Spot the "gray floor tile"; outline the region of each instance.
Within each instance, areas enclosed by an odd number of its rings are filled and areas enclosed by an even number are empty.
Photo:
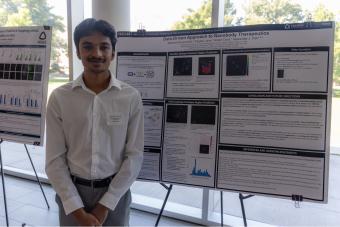
[[[131,210],[130,222],[130,226],[154,226],[156,222],[157,218],[157,215],[137,210]],[[159,222],[159,226],[201,226],[195,224],[182,221],[165,217],[161,217],[160,221]]]
[[[148,214],[144,214],[140,212],[132,210],[131,211],[130,222],[130,226],[150,226],[155,224],[157,217],[154,215]]]
[[[178,202],[182,204],[187,205],[194,207],[200,208],[202,205],[202,196],[203,190],[200,188],[180,186],[176,185],[177,186],[174,186],[171,193],[170,194],[169,198],[169,202]],[[147,196],[149,196],[153,198],[157,198],[163,200],[165,197],[167,192],[163,186],[162,186],[158,183],[149,182],[145,183],[141,182],[136,182],[132,188],[132,192]],[[177,196],[172,196],[175,195]]]
[[[5,179],[5,183],[6,187],[10,185],[12,185],[18,187],[23,187],[29,189],[35,190],[38,186],[38,183],[25,179],[21,178],[14,177],[10,177],[6,175]]]
[[[39,187],[37,190],[33,192],[32,192],[28,195],[24,195],[16,198],[15,200],[19,201],[22,203],[43,209],[48,209],[46,204],[45,199]],[[45,193],[47,200],[49,204],[50,208],[51,211],[58,212],[58,207],[55,201],[55,194],[49,193]]]
[[[24,205],[24,203],[19,202],[12,199],[8,199],[8,198],[6,199],[7,205],[7,210],[8,214],[12,211],[19,208],[20,207]],[[5,208],[4,201],[3,197],[1,197],[0,202],[0,208],[1,206],[0,212],[0,216],[5,216]]]
[[[34,171],[30,162],[28,158],[27,159],[13,162],[14,163],[8,163],[7,166],[8,166],[21,169],[24,170],[30,171],[34,172]],[[44,173],[44,161],[42,160],[38,161],[38,160],[33,159],[33,156],[32,158],[34,165],[35,168],[38,173]]]
[[[2,147],[2,153],[3,161],[4,165],[11,165],[11,164],[15,165],[15,162],[21,161],[28,160],[28,158],[27,154],[23,151],[5,151]]]
[[[17,186],[13,184],[5,182],[6,193],[6,197],[9,199],[15,199],[21,196],[28,195],[32,192],[33,192],[33,189],[27,187]],[[6,181],[8,181],[8,179],[6,176]],[[2,187],[1,189],[1,195],[2,193]]]
[[[22,226],[23,223],[17,221],[12,219],[9,217],[9,226]],[[3,216],[1,216],[0,219],[0,226],[6,226],[6,218]]]
[[[25,223],[32,226],[54,226],[59,225],[58,214],[57,212],[49,211],[46,209],[44,209],[29,205],[25,205],[15,210],[10,213],[14,220],[18,221],[19,222]]]

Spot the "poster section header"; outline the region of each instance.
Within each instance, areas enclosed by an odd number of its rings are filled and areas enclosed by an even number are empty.
[[[301,23],[279,24],[252,25],[241,26],[225,27],[212,28],[202,29],[184,30],[172,31],[152,31],[148,32],[142,31],[133,32],[125,31],[121,31],[117,33],[117,37],[156,37],[177,36],[189,35],[188,36],[199,34],[206,34],[208,35],[201,38],[209,38],[209,35],[213,35],[220,33],[233,33],[232,36],[244,36],[263,35],[270,34],[266,31],[275,30],[293,30],[328,29],[334,27],[334,21],[327,21],[325,22],[309,22]],[[243,33],[248,32],[250,33]]]

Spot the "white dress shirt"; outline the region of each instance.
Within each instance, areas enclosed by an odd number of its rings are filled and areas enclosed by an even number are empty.
[[[85,86],[82,76],[80,76],[74,81],[66,84],[54,90],[50,96],[47,108],[46,121],[47,133],[46,156],[46,172],[53,187],[61,199],[66,215],[84,206],[75,186],[71,179],[70,174],[90,180],[103,179],[116,173],[108,189],[99,202],[113,211],[121,197],[130,187],[137,177],[142,164],[144,141],[143,114],[143,106],[138,90],[112,77],[108,88],[97,95]]]

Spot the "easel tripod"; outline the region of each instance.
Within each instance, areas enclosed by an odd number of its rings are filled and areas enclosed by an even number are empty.
[[[158,225],[164,210],[166,204],[173,187],[173,183],[168,186],[163,183],[159,183],[166,189],[167,192],[165,197],[161,208],[156,220],[155,227],[159,226]],[[244,196],[243,194],[239,193],[239,198],[241,206],[243,222],[245,227],[247,227],[247,222],[244,204],[243,200],[253,197],[255,195],[248,195]],[[220,223],[222,227],[224,226],[223,213],[223,191],[220,191],[220,205],[221,221]]]
[[[2,186],[4,202],[5,209],[6,225],[9,226],[8,213],[7,204],[6,193],[4,176],[3,163],[2,155],[1,144],[4,142],[3,139],[0,139],[0,156],[1,172]],[[24,144],[25,149],[30,161],[30,162],[35,174],[37,182],[39,183],[40,188],[43,195],[48,209],[50,209],[50,207],[45,194],[38,176],[32,160],[30,155],[26,144]]]

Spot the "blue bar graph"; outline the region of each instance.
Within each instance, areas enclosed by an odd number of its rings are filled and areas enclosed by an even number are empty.
[[[195,161],[194,166],[190,175],[195,176],[210,177],[212,176],[209,173],[207,169],[203,170],[198,168],[197,166],[197,162],[195,158]]]
[[[31,108],[38,108],[39,106],[38,101],[37,99],[27,98],[26,101],[26,107]]]

